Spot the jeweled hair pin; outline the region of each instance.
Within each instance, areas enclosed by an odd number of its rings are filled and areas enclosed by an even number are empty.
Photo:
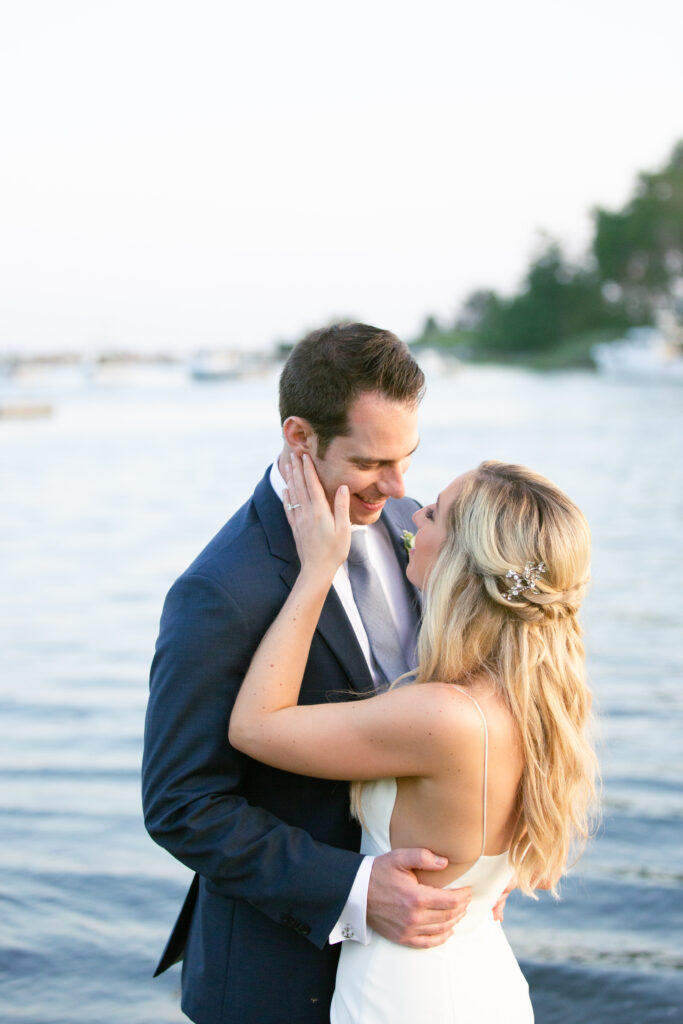
[[[535,564],[528,561],[521,572],[510,570],[506,573],[504,579],[513,581],[508,590],[502,593],[502,597],[510,602],[526,592],[536,594],[540,593],[535,584],[539,577],[548,571],[546,565],[542,562]]]

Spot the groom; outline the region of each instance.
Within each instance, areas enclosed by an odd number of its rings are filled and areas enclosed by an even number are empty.
[[[348,784],[295,776],[254,762],[230,748],[227,737],[231,706],[255,649],[286,598],[300,567],[282,504],[284,459],[293,451],[311,456],[329,500],[342,482],[350,486],[352,522],[363,528],[371,567],[364,585],[343,565],[329,594],[310,651],[300,699],[307,703],[356,698],[382,688],[398,672],[384,660],[388,649],[406,665],[413,660],[419,599],[404,574],[407,557],[402,536],[418,504],[404,497],[403,476],[418,443],[417,413],[425,378],[404,344],[392,334],[360,323],[314,331],[292,351],[279,380],[284,443],[279,461],[269,468],[254,492],[173,586],[166,599],[151,673],[143,771],[144,820],[153,839],[197,873],[156,973],[183,958],[182,1009],[196,1024],[327,1024],[340,941],[365,941],[366,923],[391,940],[414,946],[439,945],[466,909],[470,891],[438,889],[440,860],[427,850],[397,850],[373,859],[359,855],[359,828],[349,817]],[[435,887],[418,885],[411,868],[435,869]],[[368,611],[368,589],[376,603]]]

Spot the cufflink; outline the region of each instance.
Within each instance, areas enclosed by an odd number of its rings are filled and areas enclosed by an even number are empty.
[[[350,939],[355,938],[355,932],[353,928],[349,925],[343,925],[341,932],[342,936],[346,939]]]

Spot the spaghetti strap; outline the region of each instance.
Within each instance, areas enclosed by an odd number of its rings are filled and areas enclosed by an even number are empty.
[[[486,718],[480,705],[474,697],[463,688],[457,685],[453,687],[466,696],[473,702],[481,717],[484,727],[485,742],[484,757],[483,808],[483,833],[480,857],[484,856],[486,843],[487,821],[487,792],[488,770],[488,732]]]

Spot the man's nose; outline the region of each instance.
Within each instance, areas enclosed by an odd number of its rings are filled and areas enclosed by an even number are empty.
[[[401,498],[405,496],[405,486],[403,473],[400,467],[397,465],[385,467],[380,480],[380,487],[383,493],[389,497],[397,498]]]

